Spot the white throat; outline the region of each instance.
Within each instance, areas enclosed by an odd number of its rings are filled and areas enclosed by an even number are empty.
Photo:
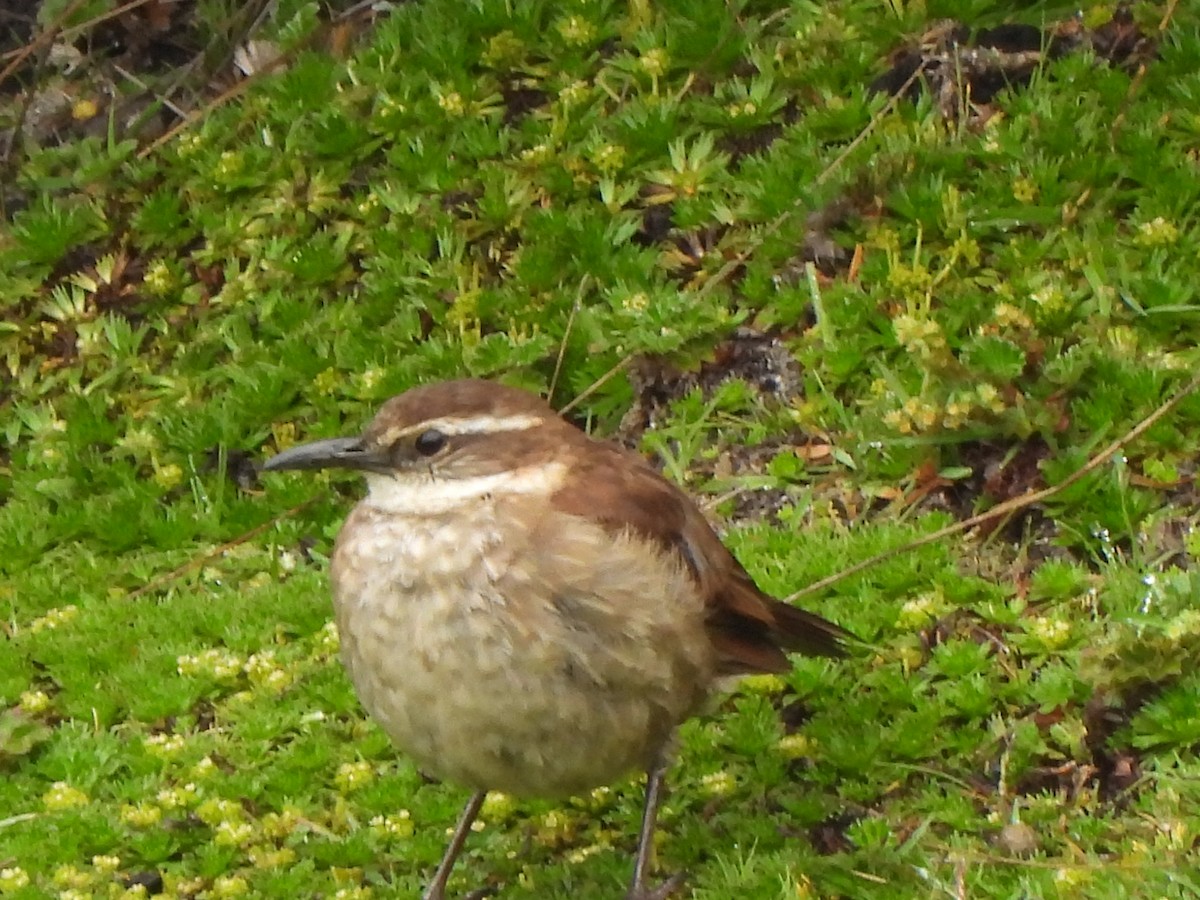
[[[363,502],[385,513],[418,517],[439,515],[495,495],[530,494],[549,495],[558,489],[567,473],[563,463],[553,462],[486,475],[438,478],[427,474],[409,473],[402,477],[367,472],[368,495]]]

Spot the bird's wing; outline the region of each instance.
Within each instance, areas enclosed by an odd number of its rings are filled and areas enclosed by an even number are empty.
[[[587,456],[586,471],[580,471],[568,490],[560,490],[552,499],[559,511],[595,520],[614,533],[632,532],[680,558],[698,584],[707,610],[706,627],[723,673],[778,672],[790,670],[786,652],[828,656],[844,655],[843,642],[850,634],[821,617],[779,601],[762,592],[683,491],[657,473],[643,458],[611,444],[595,443]]]

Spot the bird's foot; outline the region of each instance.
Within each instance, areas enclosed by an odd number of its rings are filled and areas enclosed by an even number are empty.
[[[677,872],[655,887],[648,887],[640,883],[633,884],[625,896],[625,900],[667,900],[675,895],[685,882],[686,878],[686,872]]]

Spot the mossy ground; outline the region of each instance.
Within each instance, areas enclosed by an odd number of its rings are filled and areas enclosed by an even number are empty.
[[[124,134],[116,117],[90,134],[14,144],[0,236],[0,427],[0,893],[9,896],[414,896],[439,857],[464,792],[424,780],[363,715],[337,662],[325,571],[331,539],[360,486],[343,478],[258,480],[252,463],[281,444],[358,429],[381,400],[415,382],[472,374],[545,390],[595,432],[635,438],[727,522],[727,541],[767,590],[782,594],[1027,490],[1061,481],[1191,379],[1200,335],[1200,18],[1187,4],[1135,4],[1127,27],[1158,47],[1123,64],[1086,45],[1048,57],[981,107],[920,92],[898,104],[869,89],[894,49],[945,15],[982,28],[1013,20],[1048,27],[1072,9],[991,3],[530,0],[401,3],[354,43],[324,42],[316,4],[279,2],[257,36],[287,53],[280,68],[155,146]],[[692,897],[1198,897],[1200,625],[1194,477],[1200,402],[1192,398],[1077,486],[993,529],[905,553],[805,601],[867,642],[845,663],[799,659],[788,677],[752,680],[683,731],[659,844],[664,870],[687,869]],[[627,878],[641,800],[633,781],[562,805],[492,798],[452,882],[457,893],[490,884],[504,896],[613,897]],[[94,84],[48,74],[80,104]],[[2,126],[21,129],[21,98],[6,97]],[[1114,10],[1096,6],[1076,24],[1095,30]],[[221,4],[205,4],[196,29],[220,20]]]

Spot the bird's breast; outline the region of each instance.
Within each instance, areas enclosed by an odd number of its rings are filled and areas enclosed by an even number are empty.
[[[712,677],[711,649],[704,635],[702,602],[684,572],[629,538],[614,538],[578,519],[524,520],[518,511],[484,498],[467,509],[432,517],[396,517],[361,503],[350,515],[337,541],[332,564],[335,606],[344,661],[362,702],[393,740],[426,771],[478,788],[539,795],[570,795],[612,780],[630,768],[647,765],[675,727],[704,697]]]

